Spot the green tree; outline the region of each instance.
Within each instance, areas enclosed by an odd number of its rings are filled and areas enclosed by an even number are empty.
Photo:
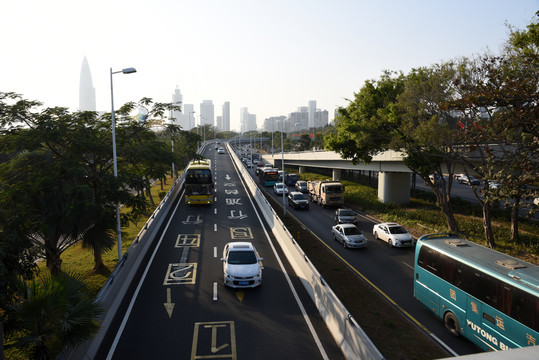
[[[41,360],[53,358],[53,354],[67,347],[76,347],[96,334],[100,326],[95,319],[102,311],[101,306],[85,295],[85,284],[83,280],[73,275],[61,274],[54,276],[48,276],[30,281],[19,281],[17,297],[7,312],[5,327],[7,344],[6,348],[17,348],[31,359],[37,359]]]

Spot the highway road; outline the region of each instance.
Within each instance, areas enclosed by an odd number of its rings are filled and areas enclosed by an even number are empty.
[[[327,245],[358,273],[365,277],[388,298],[395,302],[403,313],[407,313],[409,318],[423,326],[434,338],[455,355],[462,355],[480,352],[481,350],[467,340],[461,337],[457,338],[450,334],[445,328],[442,322],[433,315],[413,297],[414,248],[390,248],[386,242],[375,240],[372,234],[372,230],[375,220],[362,215],[358,216],[359,220],[358,227],[363,231],[369,242],[366,248],[360,249],[344,249],[341,243],[333,240],[330,228],[335,225],[334,216],[335,208],[323,208],[311,202],[310,210],[294,210],[287,205],[287,211],[292,213],[301,223]],[[282,203],[282,195],[275,195],[270,187],[266,187],[268,192]]]
[[[204,156],[212,160],[216,188],[214,205],[202,207],[188,207],[181,198],[160,238],[144,272],[137,283],[134,295],[125,305],[125,314],[117,320],[118,328],[100,350],[97,358],[116,359],[338,359],[344,358],[307,294],[290,268],[276,243],[258,215],[228,154],[217,154],[213,147],[206,149]],[[263,259],[263,282],[259,288],[236,290],[223,286],[223,266],[221,260],[224,245],[232,241],[251,241]]]

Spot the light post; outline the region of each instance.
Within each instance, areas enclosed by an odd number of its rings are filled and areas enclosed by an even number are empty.
[[[172,184],[174,184],[175,178],[175,173],[174,154],[174,137],[171,133],[171,139],[172,157]],[[171,107],[170,112],[170,116],[172,125],[174,123],[173,116],[173,111]],[[183,101],[175,101],[177,102],[172,102],[171,105],[180,104],[181,106],[182,102]]]
[[[135,68],[129,67],[131,68],[125,68],[120,71],[113,72],[111,67],[110,70],[111,98],[111,107],[112,129],[113,157],[113,165],[114,177],[118,179],[117,162],[116,142],[115,125],[114,103],[113,98],[113,74],[119,73],[128,74],[137,72]],[[116,204],[117,235],[118,247],[118,262],[122,257],[122,249],[121,232],[120,209],[120,205],[118,200]]]
[[[284,123],[284,118],[281,124],[281,147],[282,173],[283,193],[282,195],[283,211],[284,216],[286,216],[285,192],[285,176],[284,155],[284,145],[283,141]],[[300,124],[298,123],[295,124],[287,127],[288,128],[292,126],[296,126],[296,127]]]

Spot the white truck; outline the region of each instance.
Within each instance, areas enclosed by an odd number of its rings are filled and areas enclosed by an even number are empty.
[[[322,206],[342,206],[344,203],[344,194],[345,188],[343,184],[338,181],[320,181],[308,181],[307,184],[310,200]]]

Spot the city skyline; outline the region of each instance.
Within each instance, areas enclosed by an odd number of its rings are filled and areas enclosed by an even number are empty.
[[[327,110],[332,121],[336,107],[346,106],[367,80],[378,79],[385,70],[407,72],[411,69],[491,51],[497,53],[509,36],[509,25],[521,30],[532,21],[539,4],[538,0],[522,0],[515,3],[499,0],[436,2],[425,0],[406,1],[386,0],[375,2],[363,0],[345,0],[337,2],[314,0],[260,2],[244,0],[192,2],[165,0],[150,4],[137,0],[77,2],[58,0],[47,2],[29,0],[25,2],[6,2],[3,7],[4,19],[0,24],[5,36],[0,64],[1,90],[19,93],[26,99],[41,101],[46,107],[64,106],[75,112],[79,107],[79,77],[81,73],[81,61],[85,56],[90,65],[97,111],[110,111],[110,72],[133,66],[138,71],[134,75],[114,77],[114,101],[118,106],[147,97],[157,102],[171,102],[171,89],[178,85],[184,95],[183,103],[196,104],[194,112],[203,100],[211,99],[219,116],[223,102],[230,102],[230,129],[240,129],[239,109],[246,107],[257,117],[258,127],[269,117],[287,115],[315,98],[318,108]]]

